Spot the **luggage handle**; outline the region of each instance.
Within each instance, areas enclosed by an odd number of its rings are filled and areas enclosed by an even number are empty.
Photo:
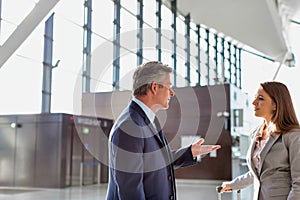
[[[221,191],[223,187],[222,186],[218,186],[217,185],[216,190],[218,194],[218,200],[221,200],[221,193],[222,195]],[[241,200],[241,190],[239,190],[241,189],[237,190],[237,200]]]

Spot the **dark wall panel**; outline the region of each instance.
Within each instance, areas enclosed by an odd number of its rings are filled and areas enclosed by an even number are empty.
[[[36,117],[32,116],[26,117],[17,117],[17,123],[21,124],[21,127],[17,129],[16,140],[16,146],[15,151],[16,149],[15,160],[15,179],[14,186],[34,186],[35,168],[35,158],[36,154],[35,150],[36,138]]]
[[[42,114],[22,115],[4,115],[0,116],[0,186],[13,186],[36,187],[59,188],[74,185],[85,185],[108,181],[107,165],[107,160],[102,160],[107,158],[107,137],[113,124],[112,120],[82,116],[75,116],[67,114],[57,113],[46,113]],[[101,171],[98,167],[101,161]]]
[[[10,116],[6,118],[0,118],[0,186],[13,186],[14,184],[14,168],[15,162],[14,164],[15,152],[15,147],[16,129],[12,128],[11,124],[16,122],[16,116]]]

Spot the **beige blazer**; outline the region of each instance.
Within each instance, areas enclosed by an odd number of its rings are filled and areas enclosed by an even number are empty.
[[[300,129],[292,131],[286,134],[275,134],[271,135],[264,148],[261,153],[260,168],[258,175],[251,158],[252,157],[255,145],[255,137],[262,128],[258,128],[251,136],[251,143],[247,155],[247,161],[249,172],[238,177],[231,181],[230,185],[232,189],[242,189],[252,184],[254,185],[254,189],[253,200],[300,200]]]

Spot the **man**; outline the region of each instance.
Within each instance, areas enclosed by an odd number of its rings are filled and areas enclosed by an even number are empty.
[[[110,165],[109,182],[107,194],[107,200],[141,200],[148,199],[159,200],[176,199],[176,193],[174,172],[174,168],[186,166],[195,164],[197,156],[219,149],[220,145],[202,145],[204,139],[202,138],[197,142],[191,146],[174,151],[170,150],[166,139],[155,114],[160,109],[168,109],[170,100],[175,94],[171,87],[170,76],[173,69],[159,62],[153,61],[144,64],[138,67],[134,73],[133,78],[133,98],[128,107],[124,110],[116,121],[110,133],[109,148],[109,159]]]

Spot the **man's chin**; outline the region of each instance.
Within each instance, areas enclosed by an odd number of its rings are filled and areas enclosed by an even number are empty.
[[[167,105],[161,105],[156,107],[158,111],[159,110],[165,110],[169,108],[169,104],[165,104]]]

